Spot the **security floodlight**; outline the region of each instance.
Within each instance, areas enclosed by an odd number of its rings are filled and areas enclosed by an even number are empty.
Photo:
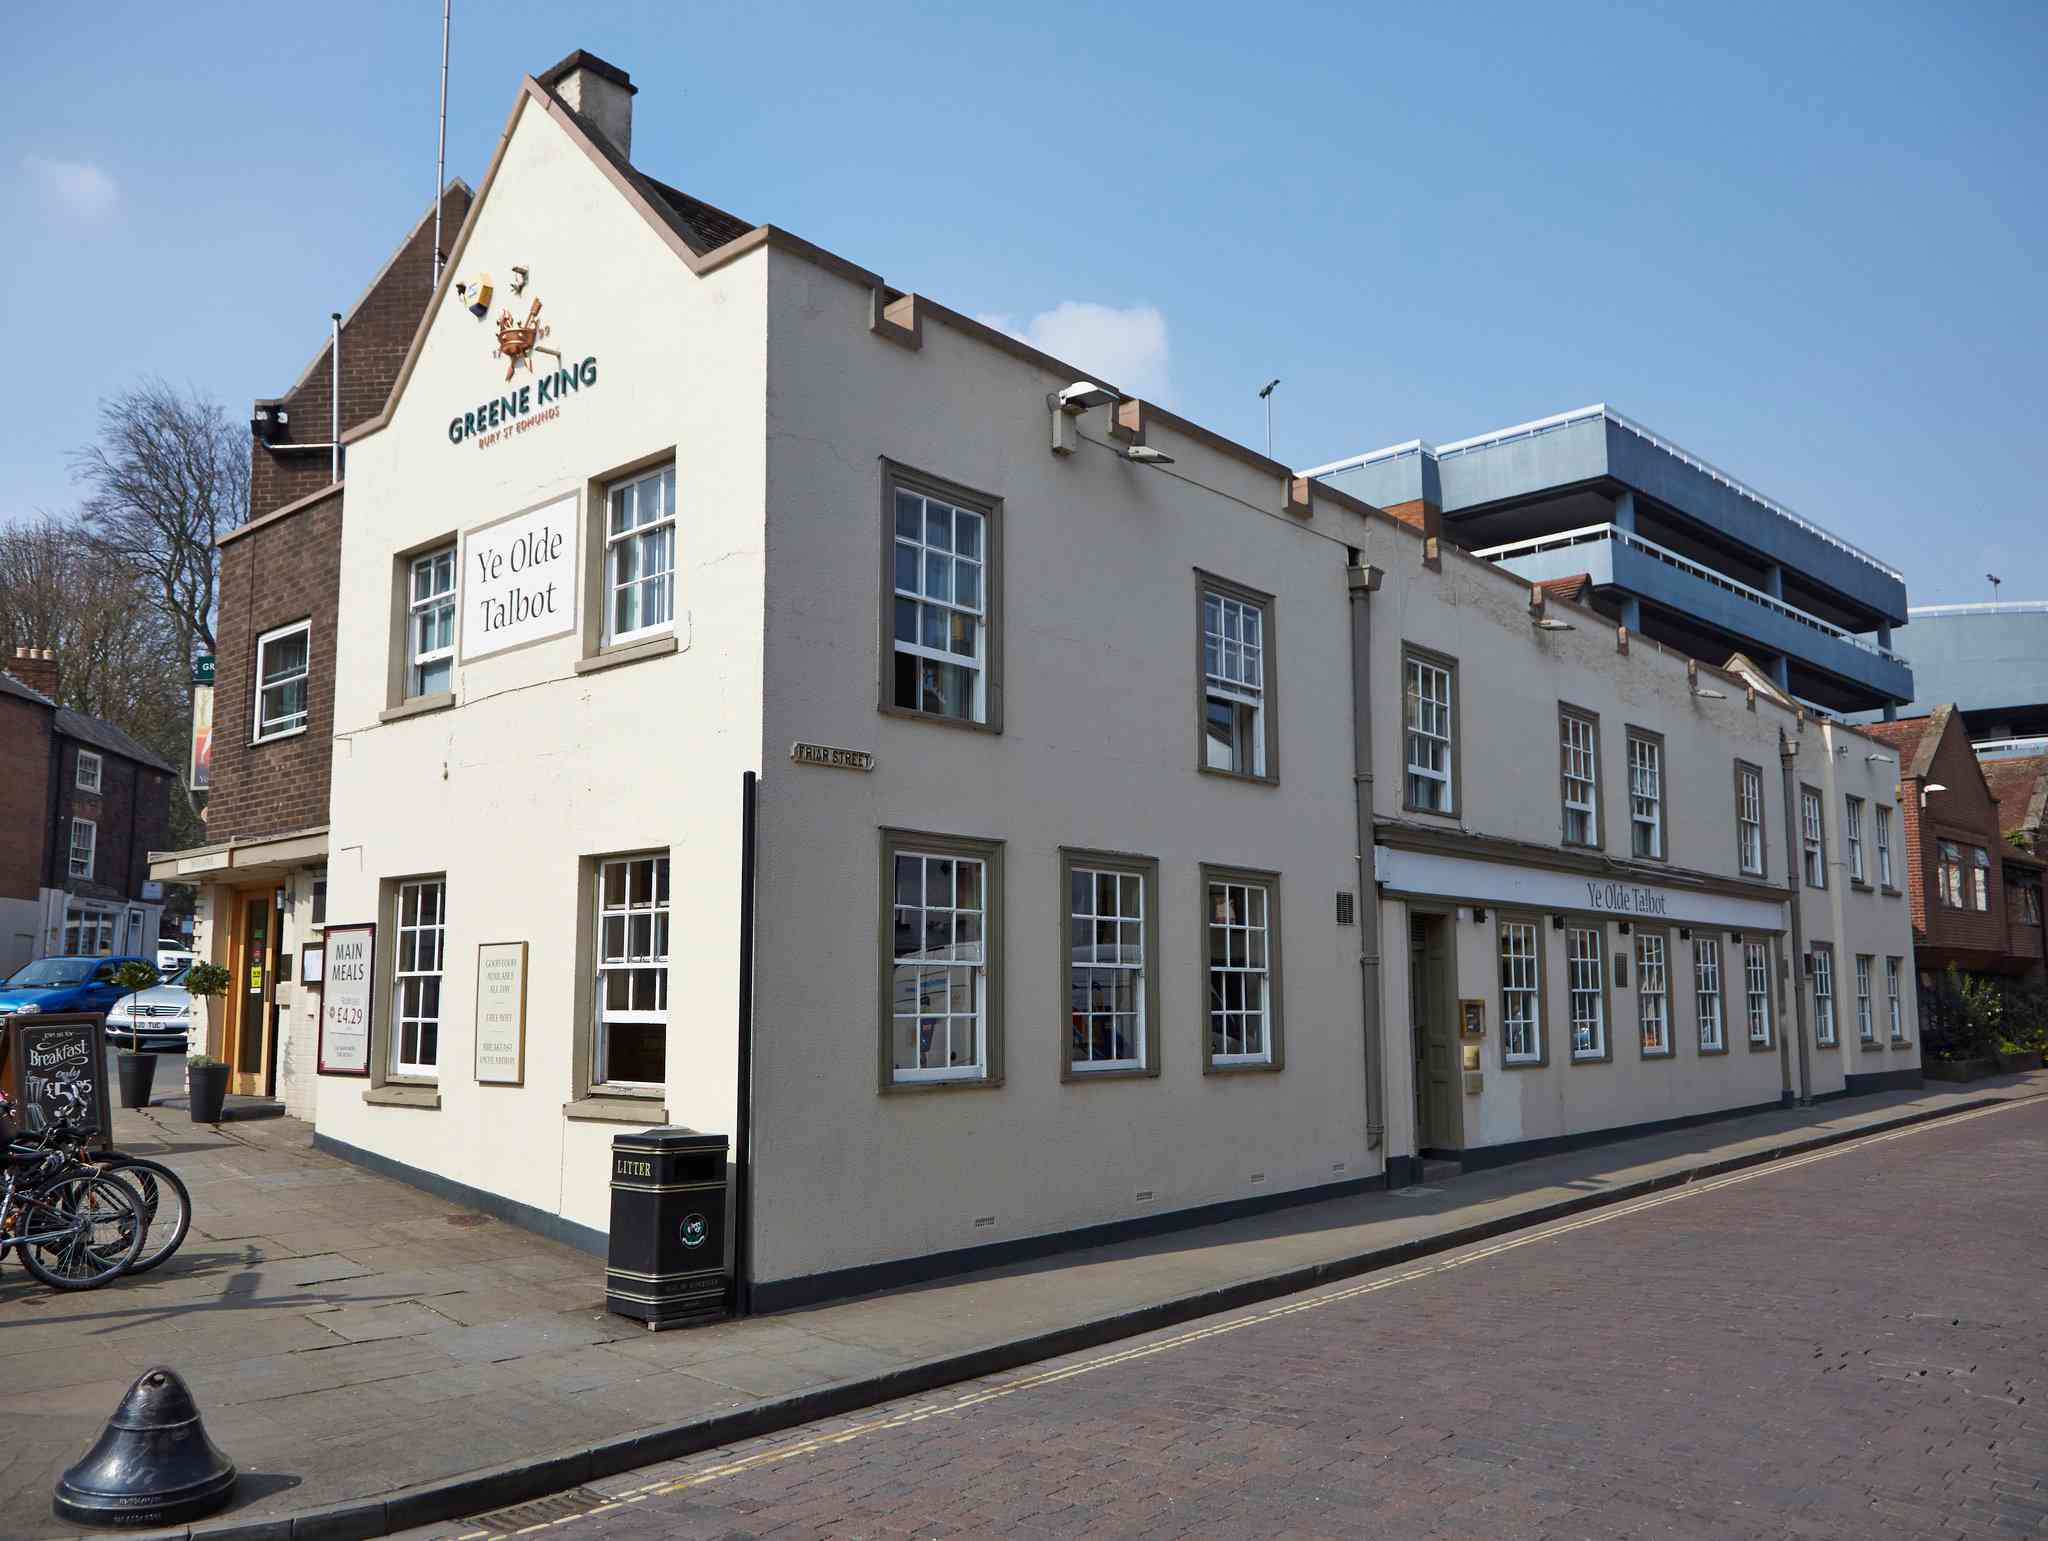
[[[1549,632],[1564,632],[1573,631],[1577,628],[1571,623],[1560,620],[1548,618],[1532,618],[1534,626],[1539,630]]]
[[[1134,463],[1157,466],[1173,465],[1174,458],[1157,449],[1142,445],[1136,445],[1125,449],[1125,458]]]
[[[1926,783],[1921,790],[1919,800],[1920,805],[1924,810],[1928,798],[1931,794],[1944,792],[1948,790],[1945,784],[1935,783]]]
[[[1873,763],[1897,763],[1892,756],[1876,752],[1866,754],[1866,761]]]
[[[1258,395],[1261,400],[1269,399],[1272,393],[1281,381],[1277,376],[1259,390]]]
[[[1122,398],[1116,390],[1087,380],[1079,380],[1055,393],[1055,402],[1062,411],[1076,412],[1099,406],[1114,404]]]
[[[1696,698],[1711,700],[1723,700],[1727,697],[1723,691],[1695,687],[1692,693]]]

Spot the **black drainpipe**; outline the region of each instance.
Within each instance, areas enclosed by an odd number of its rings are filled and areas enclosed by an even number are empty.
[[[737,1105],[734,1149],[733,1218],[736,1315],[749,1316],[753,1308],[751,1231],[752,1227],[753,999],[757,774],[752,770],[742,773],[742,841],[739,910],[740,914],[737,1044]]]
[[[1355,812],[1358,855],[1357,921],[1360,928],[1361,1013],[1367,1100],[1366,1119],[1366,1149],[1384,1151],[1386,1124],[1383,1033],[1380,1008],[1380,911],[1374,871],[1373,786],[1371,693],[1370,596],[1379,586],[1382,574],[1353,549],[1347,571],[1350,611]],[[1410,1179],[1406,1173],[1397,1174],[1393,1158],[1382,1155],[1388,1187],[1400,1186]]]

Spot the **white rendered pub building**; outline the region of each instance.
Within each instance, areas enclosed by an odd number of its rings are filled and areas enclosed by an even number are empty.
[[[661,1123],[740,1136],[750,1192],[736,1223],[753,1306],[765,1310],[1090,1239],[1413,1180],[1427,1151],[1484,1162],[1569,1141],[1918,1075],[1909,998],[1898,1048],[1824,1079],[1819,1052],[1792,1053],[1810,998],[1794,986],[1781,744],[1828,776],[1816,727],[1773,695],[1640,642],[1368,507],[773,227],[749,225],[646,177],[629,162],[633,89],[621,71],[581,54],[526,82],[386,410],[348,438],[318,1134],[326,1147],[595,1248],[604,1245],[611,1137]],[[1836,960],[1910,955],[1903,904],[1825,912]]]

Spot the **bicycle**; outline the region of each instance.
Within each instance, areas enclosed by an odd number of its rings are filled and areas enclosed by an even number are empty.
[[[65,1106],[55,1127],[42,1130],[38,1139],[13,1141],[8,1149],[16,1155],[34,1155],[60,1148],[77,1162],[124,1181],[135,1193],[144,1226],[144,1242],[138,1258],[125,1270],[130,1274],[143,1274],[161,1265],[177,1252],[189,1234],[193,1213],[190,1192],[175,1171],[155,1160],[127,1155],[111,1148],[87,1151],[88,1136],[83,1127],[85,1096],[66,1087],[56,1089],[57,1100]]]
[[[61,1149],[17,1152],[11,1145],[0,1181],[0,1257],[16,1249],[29,1273],[48,1287],[68,1291],[97,1288],[121,1276],[141,1253],[147,1229],[136,1194],[124,1183],[81,1164]]]

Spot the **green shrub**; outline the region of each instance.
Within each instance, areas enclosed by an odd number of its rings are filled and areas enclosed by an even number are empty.
[[[217,997],[225,994],[232,978],[225,966],[209,962],[197,962],[187,973],[184,984],[189,993],[197,997]]]

